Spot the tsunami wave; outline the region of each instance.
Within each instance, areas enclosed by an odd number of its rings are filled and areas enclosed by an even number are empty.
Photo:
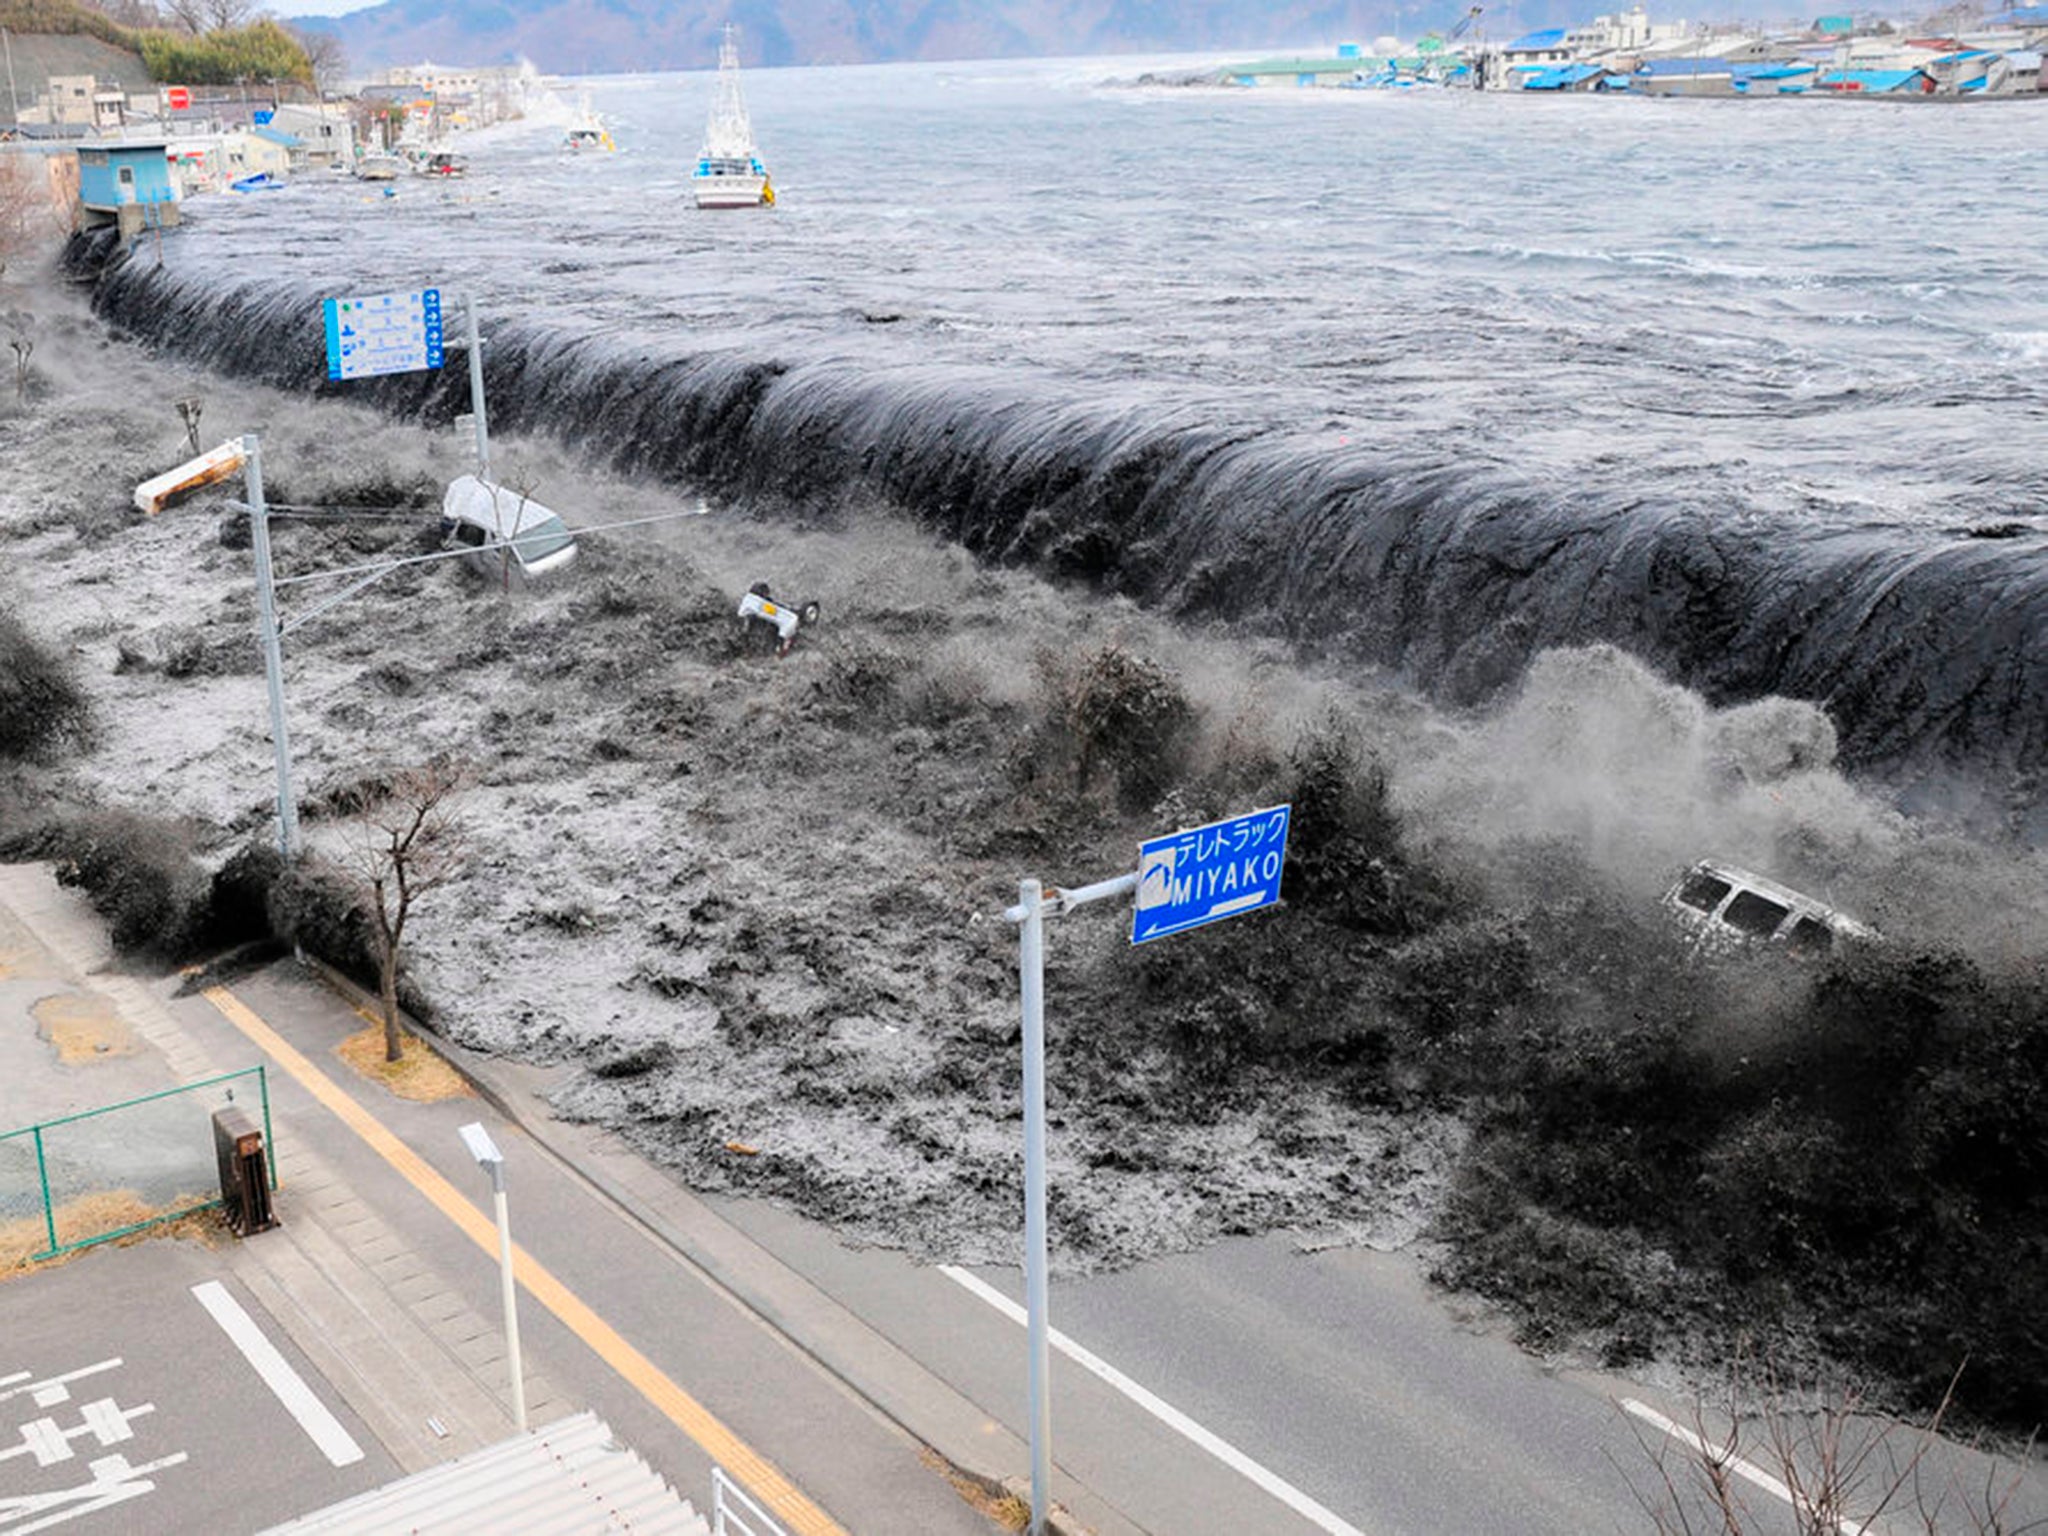
[[[2036,767],[2048,745],[2048,580],[2042,527],[2027,519],[1933,529],[1886,522],[1802,525],[1669,482],[1631,483],[1623,466],[1564,487],[1425,439],[1332,451],[1326,439],[1269,424],[1233,422],[1167,388],[1068,382],[980,365],[692,347],[688,337],[557,319],[493,324],[484,365],[493,428],[555,435],[603,465],[687,485],[767,512],[879,498],[988,561],[1026,566],[1190,620],[1222,622],[1285,639],[1314,655],[1393,668],[1434,698],[1475,705],[1514,685],[1532,656],[1555,647],[1609,641],[1722,706],[1778,694],[1822,706],[1838,728],[1843,766],[1886,787],[1903,809],[2037,840],[2048,830]],[[96,271],[95,309],[126,334],[213,368],[301,393],[327,393],[317,290],[303,283],[169,269],[79,236],[69,256],[75,270]],[[452,337],[443,371],[352,383],[349,397],[441,422],[468,408],[463,343]]]

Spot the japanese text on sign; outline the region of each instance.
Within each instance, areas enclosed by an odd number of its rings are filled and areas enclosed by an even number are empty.
[[[1131,940],[1136,944],[1269,905],[1278,901],[1291,807],[1281,806],[1179,832],[1141,844],[1138,887]]]
[[[440,289],[431,288],[420,291],[325,299],[323,305],[329,380],[339,380],[437,368],[443,364],[443,321]]]

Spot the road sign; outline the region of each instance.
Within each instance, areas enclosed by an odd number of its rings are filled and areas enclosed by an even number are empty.
[[[253,126],[268,126],[273,122],[275,114],[274,109],[255,109],[251,114]]]
[[[329,380],[339,380],[442,367],[443,357],[441,291],[432,288],[420,291],[328,299],[323,302]]]
[[[1131,940],[1136,944],[1271,905],[1279,898],[1291,806],[1278,806],[1141,843],[1137,893]]]
[[[174,111],[185,111],[190,109],[191,101],[189,89],[181,86],[167,88],[165,92],[165,104],[168,109]]]

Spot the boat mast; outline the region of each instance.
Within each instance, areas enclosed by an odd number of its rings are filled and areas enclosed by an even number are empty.
[[[705,154],[710,157],[748,157],[753,151],[750,126],[739,83],[738,68],[737,28],[728,22],[724,28],[714,97],[706,133]]]

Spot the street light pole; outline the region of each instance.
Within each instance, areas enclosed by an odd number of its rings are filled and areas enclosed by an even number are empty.
[[[1045,1131],[1043,978],[1046,916],[1059,915],[1092,901],[1129,895],[1137,889],[1140,875],[1134,872],[1071,890],[1056,888],[1049,899],[1038,879],[1020,878],[1018,905],[1003,912],[1004,919],[1018,925],[1020,940],[1020,983],[1023,1035],[1023,1107],[1025,1126],[1025,1253],[1032,1471],[1030,1536],[1045,1536],[1051,1505],[1051,1451]]]
[[[460,1127],[460,1134],[477,1163],[487,1171],[492,1184],[499,1251],[501,1292],[514,1422],[518,1433],[526,1433],[528,1426],[517,1319],[515,1281],[502,1156],[482,1124],[474,1122]]]
[[[466,295],[465,306],[467,319],[468,365],[479,480],[488,486],[490,481],[489,448],[477,294],[472,290]]]
[[[298,847],[298,829],[290,766],[290,751],[284,698],[280,633],[277,619],[267,506],[263,488],[259,435],[247,434],[242,437],[249,502],[253,554],[258,591],[259,637],[264,651],[276,767],[278,836],[280,850],[287,861],[295,859]]]

